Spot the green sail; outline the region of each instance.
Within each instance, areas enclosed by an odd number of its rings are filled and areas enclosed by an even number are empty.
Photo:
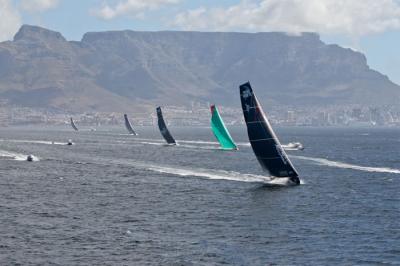
[[[212,115],[211,120],[211,127],[214,134],[220,144],[222,149],[235,150],[237,149],[237,147],[229,133],[220,115],[216,106],[215,105],[211,105],[211,111]]]

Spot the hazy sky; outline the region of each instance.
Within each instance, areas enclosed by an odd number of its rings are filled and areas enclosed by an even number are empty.
[[[270,31],[283,31],[295,34],[305,31],[318,32],[321,36],[322,40],[328,43],[336,43],[345,47],[350,47],[366,54],[370,66],[388,76],[393,81],[400,84],[400,0],[217,0],[58,0],[0,0],[0,41],[11,39],[15,33],[22,24],[31,24],[43,26],[61,32],[68,40],[80,40],[84,33],[90,31],[119,30],[127,29],[136,30],[190,30],[213,31],[242,31],[247,32]]]

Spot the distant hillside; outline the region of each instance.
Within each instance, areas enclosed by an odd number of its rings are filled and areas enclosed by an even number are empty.
[[[23,25],[13,40],[0,43],[0,97],[10,103],[25,106],[56,108],[71,111],[128,111],[157,105],[190,105],[191,101],[214,102],[228,106],[239,106],[238,85],[250,79],[261,100],[268,104],[315,105],[358,103],[375,105],[397,103],[400,99],[400,87],[391,82],[387,77],[369,68],[363,54],[334,45],[327,45],[320,41],[318,34],[306,33],[299,36],[290,36],[283,33],[214,33],[192,32],[146,32],[124,31],[89,33],[85,34],[81,42],[67,41],[60,33],[34,26]]]

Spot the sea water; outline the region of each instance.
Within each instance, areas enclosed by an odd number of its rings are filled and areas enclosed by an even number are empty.
[[[239,151],[225,151],[220,149],[209,128],[169,128],[180,145],[167,147],[155,127],[135,127],[140,136],[127,135],[122,127],[100,127],[94,132],[83,128],[77,133],[66,127],[39,127],[3,128],[0,132],[0,265],[43,265],[47,264],[72,265],[322,265],[336,264],[343,265],[372,264],[396,265],[400,263],[400,128],[276,128],[282,143],[301,142],[305,147],[305,151],[287,151],[288,155],[301,176],[302,185],[294,187],[271,187],[264,184],[270,178],[261,169],[248,143],[246,129],[242,127],[230,127],[231,135],[238,144]],[[23,161],[29,153],[37,159],[33,162]],[[74,145],[66,146],[68,139],[73,139]]]

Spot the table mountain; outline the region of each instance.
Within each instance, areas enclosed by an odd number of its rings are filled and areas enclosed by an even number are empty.
[[[0,96],[3,101],[22,106],[53,108],[69,111],[128,111],[151,107],[155,105],[188,105],[192,102],[213,102],[222,105],[239,107],[238,85],[249,80],[252,84],[260,99],[267,104],[300,105],[355,104],[378,105],[399,103],[400,95],[400,88],[385,76],[369,68],[365,56],[361,53],[334,45],[328,45],[322,42],[316,33],[304,33],[298,36],[292,36],[282,33],[178,32],[172,31],[150,32],[124,31],[94,32],[86,33],[80,41],[67,41],[60,33],[35,26],[23,25],[13,40],[0,43]]]

